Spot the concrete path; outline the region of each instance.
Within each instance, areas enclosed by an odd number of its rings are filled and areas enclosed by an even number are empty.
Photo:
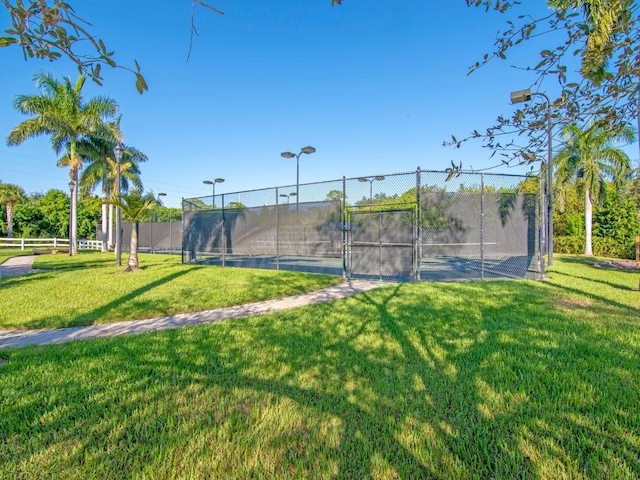
[[[28,255],[26,256],[19,256],[10,258],[0,265],[0,278],[11,276],[23,275],[27,274],[36,273],[43,270],[38,270],[31,268],[36,257],[35,255]]]
[[[313,292],[280,299],[200,312],[173,315],[151,319],[51,330],[0,330],[0,348],[53,344],[62,343],[70,341],[150,332],[219,321],[229,319],[257,315],[325,302],[346,297],[387,285],[389,283],[356,280]]]

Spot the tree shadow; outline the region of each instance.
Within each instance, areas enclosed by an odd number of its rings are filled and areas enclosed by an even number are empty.
[[[591,277],[558,271],[553,271],[551,275],[559,275],[567,277],[571,277],[590,282],[597,283],[619,290],[630,291],[636,291],[638,287],[632,287],[625,285],[623,281],[618,282],[608,281],[598,278]],[[625,270],[616,271],[615,275],[620,279],[624,279],[625,280],[630,277],[640,278],[637,272]]]
[[[149,302],[136,302],[136,299],[143,294],[172,281],[188,273],[190,269],[184,269],[179,271],[175,271],[156,280],[143,285],[116,298],[87,312],[80,312],[76,315],[72,316],[49,316],[31,320],[28,325],[32,329],[44,328],[49,327],[53,324],[60,328],[64,328],[90,325],[94,323],[95,319],[108,317],[108,314],[116,309],[120,310],[126,319],[127,312],[147,311],[151,310]],[[154,302],[154,309],[158,307]]]
[[[640,425],[633,413],[640,399],[635,376],[640,352],[612,333],[598,331],[588,323],[567,328],[569,318],[554,309],[546,286],[516,282],[457,285],[395,285],[336,302],[245,320],[130,337],[13,351],[0,379],[0,390],[6,401],[0,424],[8,473],[20,467],[78,477],[85,473],[106,477],[152,474],[157,478],[185,475],[196,477],[363,478],[538,478],[623,476],[625,471],[640,471],[633,433]],[[37,369],[27,379],[26,370]]]
[[[634,307],[611,299],[604,296],[592,293],[589,293],[589,297],[603,303],[626,311],[633,316],[638,315],[638,307]],[[572,275],[555,271],[554,275],[578,278],[581,279],[604,285],[610,288],[631,292],[636,291],[632,288],[619,285],[621,284],[616,283],[593,279],[576,275]],[[560,284],[554,282],[553,288],[578,295],[585,295],[583,290]]]

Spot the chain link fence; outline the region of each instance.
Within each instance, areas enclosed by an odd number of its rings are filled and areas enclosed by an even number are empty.
[[[347,278],[363,278],[404,281],[415,280],[447,281],[506,278],[540,278],[545,270],[541,256],[538,194],[525,193],[524,185],[529,177],[465,172],[455,175],[446,172],[424,171],[370,176],[217,195],[183,200],[182,251],[184,262],[197,262],[221,265],[279,269],[342,275]]]
[[[182,225],[180,221],[171,221],[169,222],[139,222],[138,229],[138,250],[142,252],[155,253],[159,253],[180,254],[182,249]],[[123,234],[122,251],[128,251],[130,243],[132,224],[128,223],[123,223],[122,228]]]

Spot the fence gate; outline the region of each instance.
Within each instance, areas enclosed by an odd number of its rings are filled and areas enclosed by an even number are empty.
[[[347,215],[347,260],[349,277],[396,280],[414,280],[416,271],[415,262],[416,237],[415,222],[415,208],[403,208],[394,210],[351,210]]]

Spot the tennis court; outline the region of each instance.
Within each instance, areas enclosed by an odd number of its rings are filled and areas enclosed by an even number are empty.
[[[339,275],[343,277],[400,281],[450,281],[540,277],[540,221],[537,195],[519,191],[528,177],[466,173],[457,188],[445,178],[446,172],[418,172],[381,175],[251,191],[185,200],[183,206],[182,245],[183,261],[231,267],[259,268]],[[298,195],[290,196],[294,188]],[[377,192],[374,197],[374,179]]]

